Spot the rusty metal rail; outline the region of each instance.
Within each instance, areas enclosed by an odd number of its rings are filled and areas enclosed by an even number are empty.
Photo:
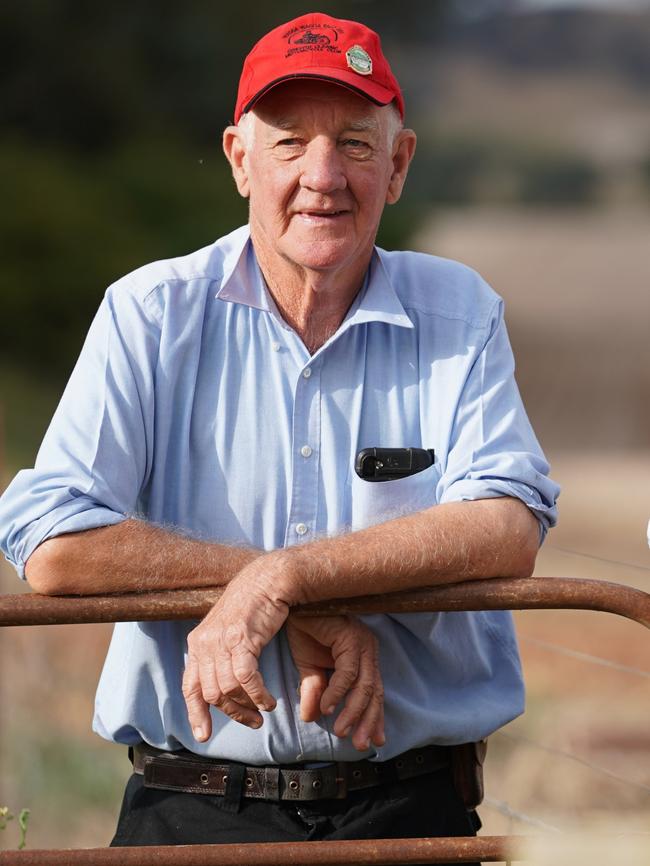
[[[544,609],[583,609],[614,613],[632,620],[650,629],[650,594],[628,586],[599,580],[553,577],[536,577],[527,579],[493,578],[431,587],[396,593],[321,602],[294,608],[303,615],[344,613],[367,614],[383,612],[400,613],[443,611]],[[198,619],[204,616],[221,595],[222,588],[211,588],[114,595],[48,597],[32,594],[0,595],[0,626],[37,625],[183,619]]]
[[[476,838],[441,837],[437,838],[365,840],[321,842],[168,846],[67,850],[0,851],[0,866],[103,866],[224,866],[371,866],[396,866],[402,864],[470,863],[480,860],[484,862],[500,862],[516,858],[524,837],[486,837]]]
[[[163,846],[66,850],[0,851],[0,866],[114,866],[302,866],[396,866],[402,864],[497,862],[522,859],[526,836],[487,836],[472,838],[385,839],[324,842]],[[356,613],[540,609],[583,609],[614,613],[650,628],[650,594],[624,585],[589,579],[538,577],[525,579],[494,578],[419,589],[398,593],[321,602],[296,608],[302,614]],[[74,597],[47,597],[34,594],[0,595],[0,626],[13,626],[202,618],[221,595],[222,589],[214,588],[132,594]]]

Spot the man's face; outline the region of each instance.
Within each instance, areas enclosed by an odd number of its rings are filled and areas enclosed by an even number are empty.
[[[338,85],[318,81],[298,80],[275,87],[256,105],[245,136],[226,133],[223,141],[241,194],[249,197],[251,233],[259,256],[266,261],[278,256],[297,267],[321,271],[342,269],[359,262],[366,268],[384,205],[398,200],[415,143],[414,133],[402,131],[394,134],[398,127],[390,107],[380,107]]]

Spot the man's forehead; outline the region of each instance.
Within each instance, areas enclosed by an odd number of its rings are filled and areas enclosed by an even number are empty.
[[[364,117],[362,116],[357,117],[346,115],[342,117],[341,127],[347,130],[360,132],[365,131],[372,131],[379,130],[381,126],[379,119],[373,116]],[[272,127],[281,131],[288,131],[295,128],[304,122],[304,118],[298,113],[292,113],[289,111],[281,116],[263,117],[264,121]]]
[[[340,85],[318,80],[294,80],[279,84],[262,97],[252,111],[265,122],[279,129],[288,129],[297,125],[305,118],[305,113],[313,114],[322,111],[329,113],[334,111],[348,128],[360,131],[378,129],[382,123],[381,114],[389,111],[387,107],[377,106],[369,100]]]

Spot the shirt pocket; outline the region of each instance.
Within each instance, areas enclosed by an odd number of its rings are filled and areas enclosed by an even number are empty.
[[[358,530],[407,514],[419,511],[437,504],[437,488],[441,475],[438,464],[434,464],[426,469],[405,478],[379,482],[372,482],[362,479],[352,471],[350,478],[351,518],[351,530]]]

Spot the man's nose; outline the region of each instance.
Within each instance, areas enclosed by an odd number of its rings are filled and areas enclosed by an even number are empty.
[[[335,142],[320,137],[312,140],[307,147],[302,159],[301,186],[321,194],[328,193],[345,188],[347,184],[342,157]]]

